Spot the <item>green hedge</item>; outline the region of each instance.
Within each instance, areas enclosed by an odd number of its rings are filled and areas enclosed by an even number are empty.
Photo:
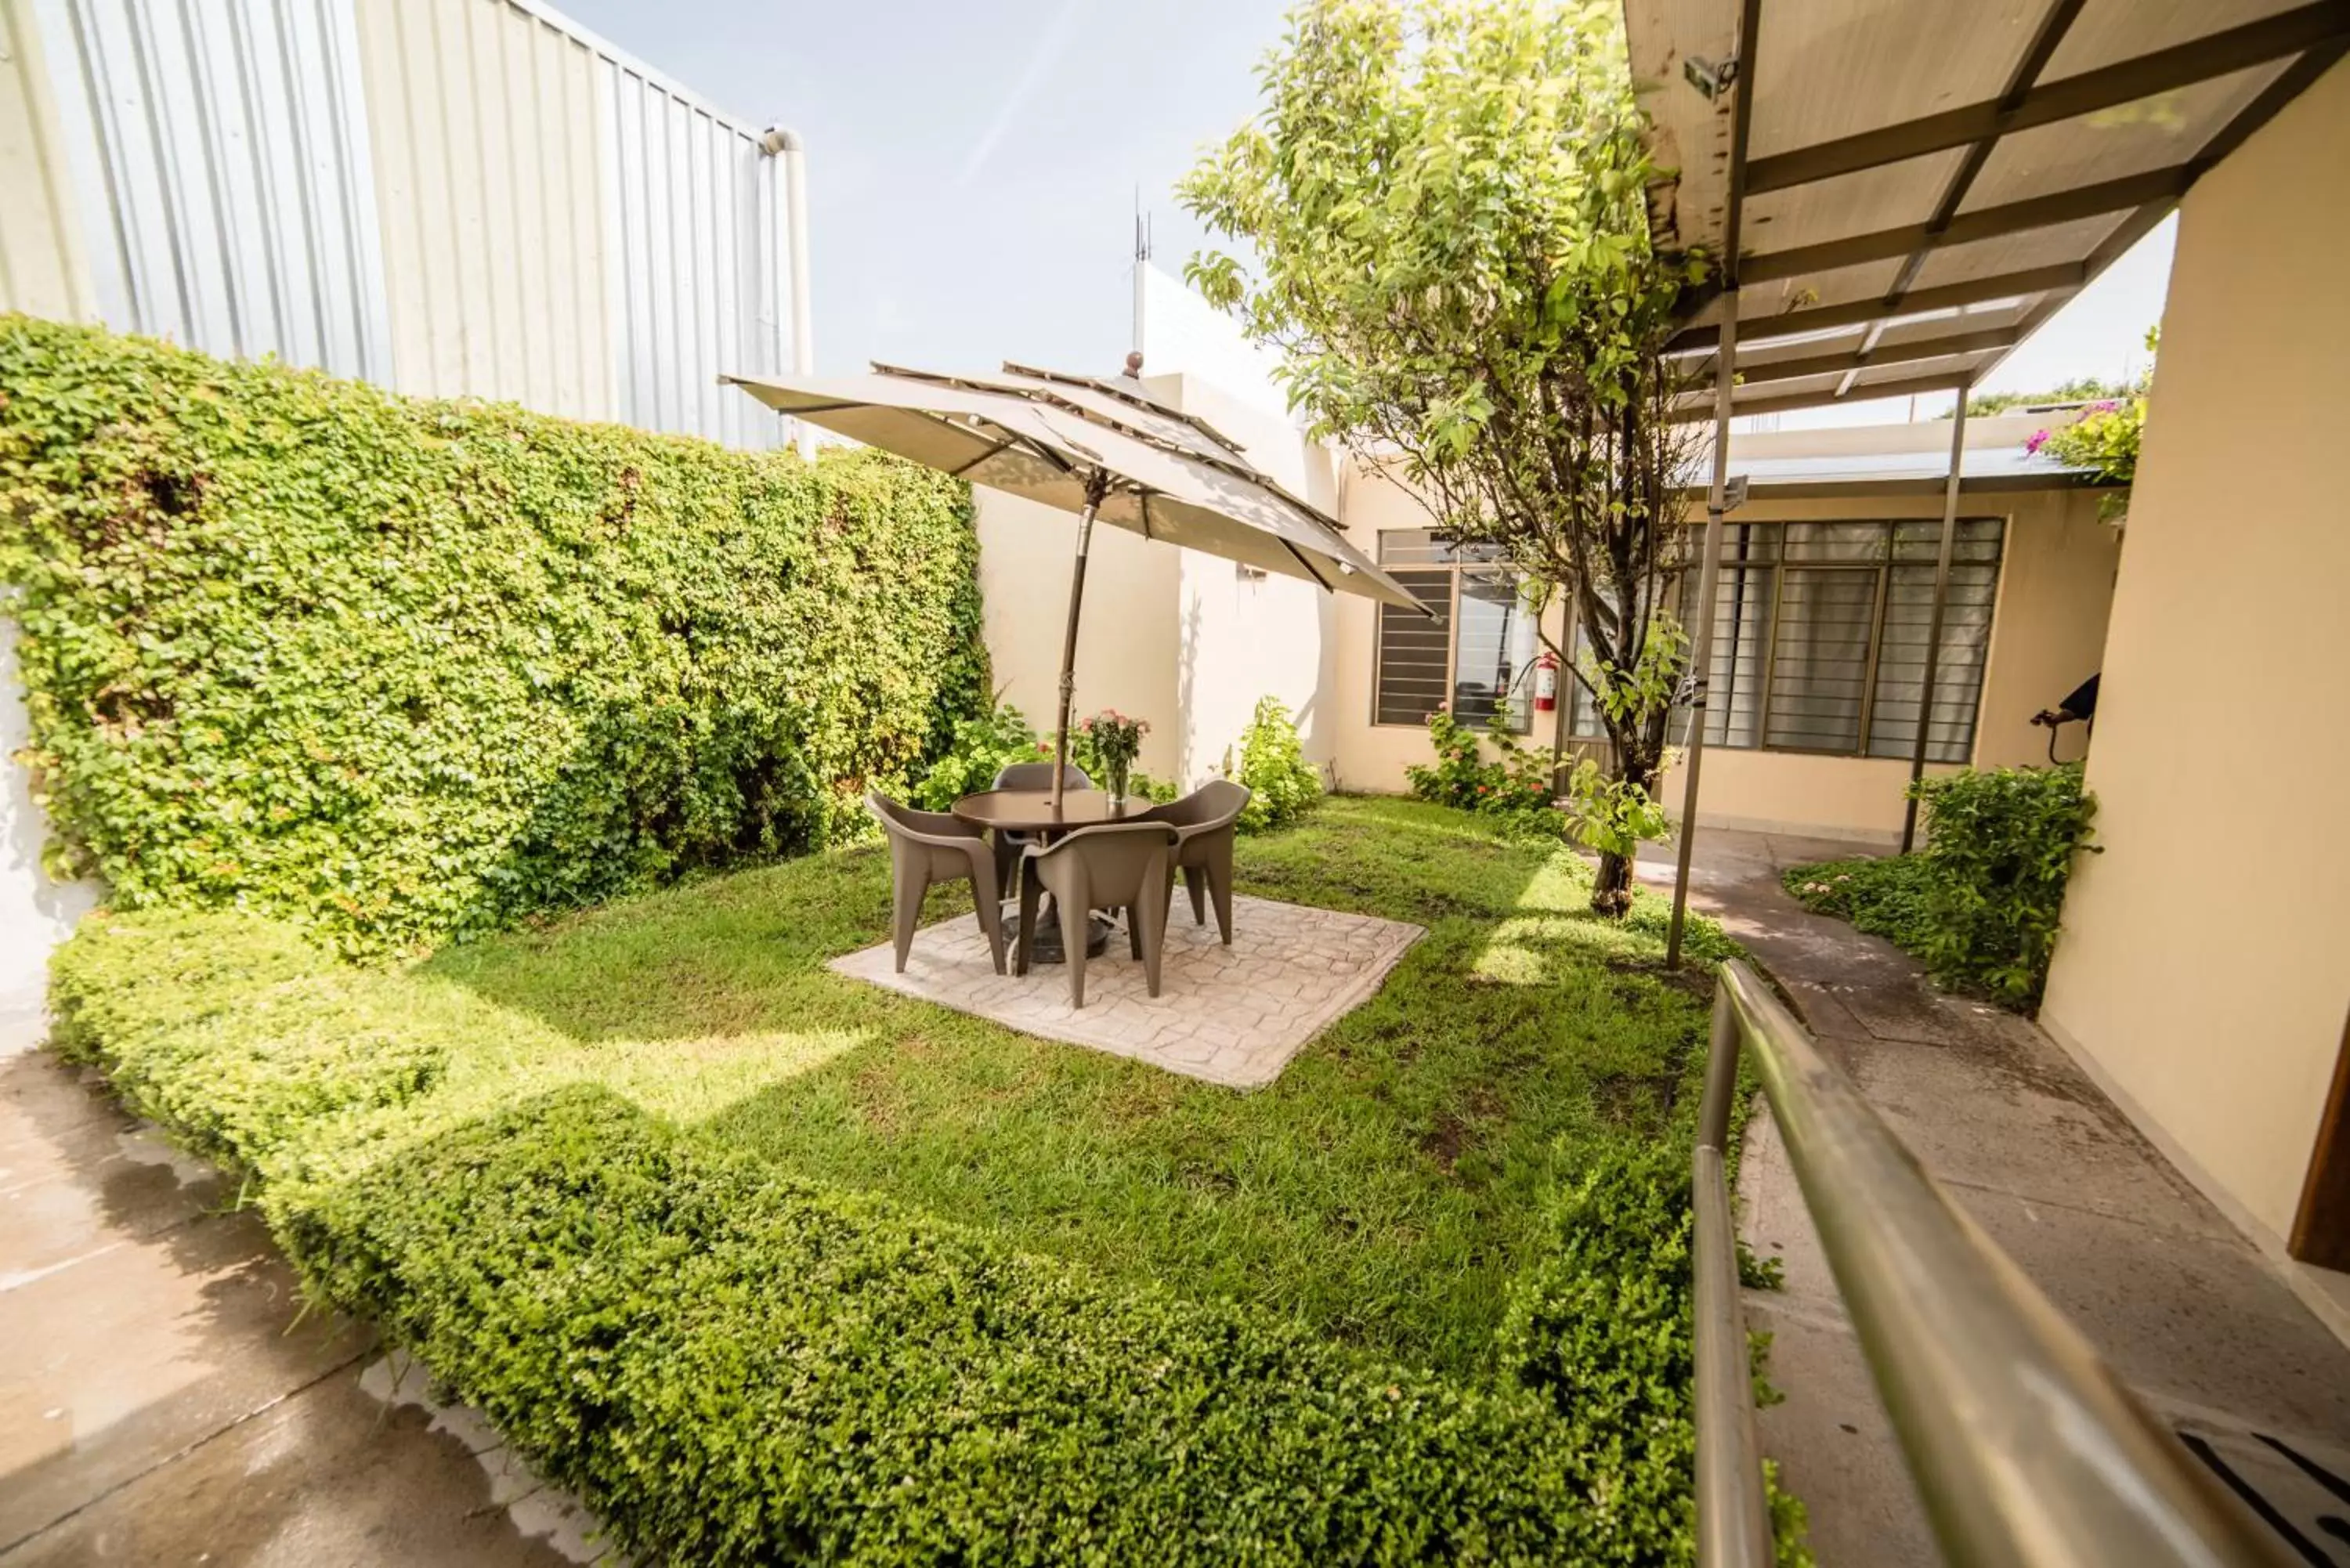
[[[1659,1351],[1653,1314],[1596,1314],[1570,1350],[1571,1376],[1478,1389],[1378,1362],[1245,1310],[1113,1289],[1083,1271],[868,1198],[824,1191],[662,1125],[602,1088],[556,1087],[519,1106],[471,1115],[446,1043],[499,1015],[478,998],[331,959],[283,925],[222,910],[94,914],[57,958],[52,997],[66,1053],[103,1066],[129,1100],[193,1146],[248,1173],[266,1216],[316,1295],[375,1320],[557,1482],[580,1491],[629,1549],[681,1563],[1664,1563],[1686,1559],[1687,1433],[1608,1427],[1620,1412],[1580,1391],[1617,1385]]]
[[[2045,984],[2060,926],[2064,889],[2077,854],[2100,852],[2092,842],[2095,799],[2084,789],[2084,766],[2076,763],[1970,771],[1922,780],[1911,790],[1922,804],[1925,848],[1908,856],[1858,858],[1793,867],[1783,876],[1787,891],[1811,909],[1837,916],[1918,956],[1937,981],[2026,1012],[2036,1009]]]
[[[987,698],[968,488],[874,453],[829,452],[817,463],[469,401],[412,400],[270,363],[224,363],[160,343],[0,316],[0,576],[20,590],[12,607],[58,875],[99,874],[120,905],[235,903],[296,918],[354,952],[465,934],[703,867],[827,842],[868,778],[899,779]]]

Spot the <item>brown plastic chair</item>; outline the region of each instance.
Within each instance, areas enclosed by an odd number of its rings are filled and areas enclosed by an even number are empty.
[[[1049,846],[1031,846],[1024,855],[1021,882],[1021,932],[1014,973],[1027,974],[1041,891],[1055,899],[1074,1007],[1083,1007],[1090,911],[1124,909],[1133,956],[1144,962],[1149,995],[1159,995],[1164,934],[1172,889],[1172,859],[1177,830],[1163,824],[1136,822],[1102,825],[1074,831]]]
[[[1002,897],[1016,897],[1017,867],[1023,851],[1035,838],[1025,832],[998,830],[994,836],[994,857]],[[1053,784],[1053,764],[1049,762],[1011,763],[998,772],[992,787],[995,790],[1049,790]],[[1064,766],[1064,789],[1091,789],[1093,782],[1083,769],[1073,763]]]
[[[896,972],[904,972],[925,894],[931,886],[968,880],[972,884],[979,925],[988,940],[996,973],[1005,973],[1006,959],[1000,898],[982,896],[994,876],[994,863],[983,830],[949,815],[918,810],[871,791],[866,801],[890,842],[893,875],[893,938]]]
[[[1232,862],[1237,817],[1253,794],[1249,788],[1218,778],[1180,800],[1146,810],[1138,820],[1173,826],[1179,836],[1171,867],[1180,870],[1188,890],[1196,924],[1206,924],[1206,900],[1212,897],[1222,943],[1232,944]]]

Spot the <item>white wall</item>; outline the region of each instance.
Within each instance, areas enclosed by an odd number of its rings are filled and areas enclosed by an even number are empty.
[[[1078,718],[1110,707],[1150,723],[1137,763],[1143,772],[1162,778],[1175,775],[1181,745],[1178,692],[1178,583],[1181,552],[1114,526],[1094,530],[1080,623],[1075,707]],[[1003,493],[978,487],[974,492],[986,643],[997,691],[1046,736],[1054,727],[1076,530],[1075,514]]]
[[[1337,610],[1333,595],[1313,583],[1279,575],[1246,576],[1230,561],[1187,550],[1180,552],[1179,685],[1181,738],[1176,774],[1188,787],[1216,774],[1262,696],[1274,695],[1292,711],[1309,758],[1327,763],[1336,744],[1325,700],[1336,673]],[[1337,508],[1336,465],[1331,452],[1308,441],[1286,410],[1269,355],[1243,338],[1235,325],[1165,274],[1147,265],[1142,268],[1141,337],[1146,379],[1156,394],[1208,422],[1242,447],[1244,457],[1292,493],[1334,515]]]
[[[34,779],[26,768],[11,763],[0,767],[0,1054],[36,1044],[46,1032],[43,1017],[47,954],[69,934],[77,919],[98,901],[99,888],[93,882],[57,884],[41,869],[41,852],[48,833],[47,818],[34,796]],[[0,758],[10,758],[31,742],[16,655],[17,635],[14,620],[0,616]]]

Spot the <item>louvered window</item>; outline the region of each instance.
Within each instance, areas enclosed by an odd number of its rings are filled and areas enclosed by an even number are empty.
[[[1708,745],[1897,758],[1911,756],[1917,736],[1940,529],[1939,521],[1731,524],[1725,530],[1722,566],[1715,597],[1707,722]],[[2002,520],[1978,517],[1958,524],[1929,728],[1928,760],[1963,763],[1970,757],[1996,595],[2002,540]],[[1579,737],[1605,738],[1588,696],[1575,688],[1572,732]],[[1684,623],[1694,627],[1699,571],[1693,564],[1681,574],[1677,595]],[[1676,718],[1670,732],[1677,743],[1686,733],[1686,720]]]
[[[1419,726],[1443,703],[1464,722],[1482,727],[1501,704],[1507,701],[1513,731],[1527,733],[1531,720],[1523,676],[1538,650],[1534,615],[1521,597],[1519,576],[1499,563],[1492,547],[1450,545],[1427,531],[1387,531],[1380,535],[1380,565],[1430,611],[1427,619],[1382,607],[1378,617],[1374,708],[1376,723]]]

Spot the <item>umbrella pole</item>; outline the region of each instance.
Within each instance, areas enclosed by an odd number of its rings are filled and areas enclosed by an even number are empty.
[[[1084,505],[1080,513],[1059,680],[1058,708],[1053,783],[1053,808],[1056,817],[1062,808],[1074,697],[1074,671],[1090,537],[1098,504],[1106,496],[1109,483],[1106,471],[1096,470],[1087,480]]]

